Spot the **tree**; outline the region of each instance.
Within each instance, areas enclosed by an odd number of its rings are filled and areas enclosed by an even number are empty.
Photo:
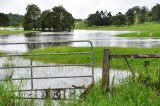
[[[143,7],[135,6],[135,7],[128,9],[128,11],[126,13],[128,26],[131,24],[135,23],[136,24],[142,24],[143,23],[147,20],[148,8],[144,6]]]
[[[111,23],[111,16],[112,18],[111,12],[107,13],[107,11],[103,11],[105,12],[101,11],[100,12],[98,11],[95,12],[97,13],[91,14],[88,16],[87,21],[88,26],[106,26],[111,25],[112,21]]]
[[[160,4],[158,4],[152,8],[151,11],[152,17],[155,22],[160,22]]]
[[[8,16],[3,13],[0,13],[0,26],[3,26],[4,28],[10,25],[10,21],[8,17]]]
[[[15,27],[22,25],[23,25],[24,17],[23,15],[15,14],[10,13],[5,15],[9,16],[8,17],[10,21],[10,25],[13,26],[17,26]]]
[[[25,19],[24,22],[24,29],[27,30],[32,30],[34,27],[34,30],[36,30],[37,24],[36,25],[37,21],[37,20],[40,16],[41,11],[40,10],[38,6],[34,4],[31,4],[27,6],[26,11],[27,11],[24,18]]]
[[[49,10],[44,10],[46,11],[43,11],[40,17],[40,21],[42,30],[45,31],[46,29],[51,30],[52,26],[52,24],[50,24],[54,21],[52,21],[53,19],[52,15],[54,14]]]
[[[62,7],[64,6],[59,6],[52,8],[52,22],[53,20],[52,25],[53,30],[58,31],[69,31],[74,28],[74,19],[72,15],[73,14],[71,14],[66,10]]]
[[[134,23],[135,20],[134,19],[135,16],[134,11],[133,9],[129,9],[126,13],[128,26]]]

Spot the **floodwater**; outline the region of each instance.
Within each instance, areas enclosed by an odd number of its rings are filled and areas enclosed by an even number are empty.
[[[132,38],[116,37],[115,34],[129,33],[129,31],[104,31],[86,30],[75,30],[72,32],[45,32],[29,33],[25,34],[23,33],[14,35],[10,35],[0,36],[0,43],[12,43],[27,42],[25,43],[32,42],[37,42],[60,41],[67,41],[86,40],[90,40],[93,44],[94,47],[106,46],[109,47],[141,47],[139,48],[148,47],[159,47],[160,45],[160,39],[156,38]],[[0,45],[0,50],[8,52],[25,52],[29,49],[28,45]],[[66,46],[80,46],[78,47],[85,46],[90,46],[86,43],[70,43],[66,44],[62,44]],[[36,44],[31,47],[33,48],[39,48],[43,46],[41,45]],[[57,43],[56,45],[62,45]]]
[[[58,67],[48,67],[44,68],[40,67],[33,68],[33,78],[52,77],[80,76],[92,76],[92,69],[91,67],[81,66],[62,66]],[[92,77],[81,77],[77,78],[62,78],[42,79],[33,79],[33,88],[34,90],[39,89],[46,89],[53,88],[51,89],[64,88],[73,88],[73,86],[78,86],[76,87],[82,86],[86,87],[90,84],[92,83]],[[0,79],[10,78],[15,79],[19,78],[21,80],[17,80],[13,82],[18,86],[20,86],[20,89],[25,90],[31,90],[31,80],[22,80],[25,78],[31,78],[31,69],[29,68],[19,68],[11,69],[5,68],[7,69],[1,69],[0,72]],[[22,58],[4,57],[0,59],[0,67],[11,66],[17,67],[20,66],[30,66],[30,60],[24,59]],[[124,79],[131,75],[131,73],[127,71],[123,70],[110,69],[110,83],[112,83],[114,77],[114,83],[117,84],[121,82]],[[102,77],[102,68],[94,68],[94,77],[95,82],[99,81]],[[52,65],[54,64],[46,64],[39,62],[33,62],[33,66]],[[41,97],[43,97],[43,92],[39,92],[38,95],[39,99]],[[35,94],[30,92],[32,94],[27,94],[29,95],[34,94],[31,96],[35,96]]]
[[[0,43],[18,43],[41,42],[68,41],[85,40],[89,40],[93,43],[93,47],[107,46],[108,47],[158,47],[160,44],[159,39],[155,39],[149,38],[150,39],[134,38],[124,38],[116,37],[115,34],[127,33],[130,31],[109,31],[79,30],[75,30],[72,32],[45,32],[29,33],[25,34],[23,33],[15,35],[10,35],[0,36]],[[51,77],[72,76],[91,76],[92,74],[92,69],[91,67],[79,66],[60,66],[62,67],[57,67],[37,68],[33,68],[33,76],[34,78],[45,77]],[[74,86],[83,86],[87,87],[92,81],[92,78],[85,77],[83,78],[69,78],[41,79],[34,79],[33,82],[33,89],[39,89],[60,88],[70,88]],[[0,69],[0,79],[3,79],[7,77],[14,78],[12,79],[19,78],[30,78],[31,76],[31,69],[29,68],[24,69],[20,68],[16,68],[18,69]],[[16,57],[16,58],[7,57],[3,57],[1,58],[0,59],[0,67],[8,66],[29,66],[30,64],[30,60],[25,59]],[[25,52],[29,50],[29,45],[24,44],[22,45],[0,45],[0,51],[14,53],[14,54],[20,52],[20,53]],[[121,82],[121,81],[131,75],[131,73],[127,71],[123,70],[120,70],[110,69],[110,82],[111,84],[113,77],[114,79],[115,84],[117,84]],[[87,43],[75,43],[71,42],[73,43],[57,43],[52,45],[57,46],[68,46],[85,47],[90,45]],[[98,81],[102,76],[102,68],[94,68],[94,75],[95,81]],[[31,89],[31,80],[23,80],[21,89],[25,89],[26,90]],[[51,45],[38,44],[34,44],[36,45],[32,45],[32,49],[46,47]],[[53,65],[34,61],[32,65]],[[13,81],[17,84],[21,84],[20,81]],[[42,95],[43,94],[39,95],[41,97]]]

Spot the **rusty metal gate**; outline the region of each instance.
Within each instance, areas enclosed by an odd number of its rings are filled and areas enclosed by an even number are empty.
[[[9,46],[16,45],[17,49],[19,46],[24,45],[28,48],[27,53],[8,52],[0,55],[1,60],[0,64],[0,72],[1,76],[0,81],[3,82],[10,80],[14,82],[18,86],[20,86],[19,89],[15,90],[15,94],[17,92],[23,92],[25,96],[22,98],[29,99],[43,99],[48,96],[54,100],[58,100],[63,99],[67,100],[74,99],[78,99],[80,95],[84,92],[88,85],[93,84],[94,82],[94,71],[93,66],[94,62],[93,57],[93,49],[92,42],[88,41],[63,41],[59,42],[43,42],[21,43],[0,43],[0,46],[5,46],[5,47]],[[48,57],[48,59],[51,59],[47,56],[54,56],[58,58],[68,55],[72,55],[70,56],[78,55],[78,57],[83,59],[86,54],[87,56],[88,63],[76,64],[56,64],[46,63],[34,61],[33,62],[34,58],[43,58]],[[35,48],[49,48],[51,47],[56,48],[60,48],[62,49],[67,47],[63,45],[76,45],[77,43],[81,43],[85,45],[87,45],[87,49],[82,50],[78,49],[78,51],[67,51],[67,49],[62,52],[62,51],[57,52],[53,51],[40,53],[34,53],[33,50]],[[60,73],[62,72],[63,74]]]

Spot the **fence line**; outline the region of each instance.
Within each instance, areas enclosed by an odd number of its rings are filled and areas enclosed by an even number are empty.
[[[127,58],[138,58],[136,59],[141,58],[160,58],[160,54],[111,54],[111,50],[109,49],[104,49],[103,54],[104,52],[103,58],[103,62],[102,77],[102,89],[103,93],[109,92],[109,81],[110,83],[109,79],[109,75],[110,61],[111,58],[124,58],[132,74],[133,76],[134,74],[133,70],[131,70],[131,66],[130,66],[128,61]],[[145,61],[144,66],[147,64],[147,61]]]

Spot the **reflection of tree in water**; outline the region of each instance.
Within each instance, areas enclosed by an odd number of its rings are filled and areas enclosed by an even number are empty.
[[[26,39],[26,42],[30,43],[29,42],[33,44],[29,45],[31,44],[27,44],[28,51],[29,49],[30,48],[34,49],[41,48],[52,47],[52,46],[56,47],[57,46],[68,46],[72,44],[72,42],[58,42],[57,38],[55,41],[54,37],[55,37],[53,34],[53,42],[47,43],[39,43],[42,42],[40,39],[40,36],[44,36],[47,37],[47,35],[37,35],[37,33],[26,33],[25,35]],[[62,39],[61,37],[60,40],[58,41],[63,41],[61,39]],[[68,41],[65,39],[64,39],[64,40]],[[46,42],[48,41],[43,41],[45,42]],[[58,37],[58,35],[56,36]],[[48,37],[50,37],[49,35]],[[62,36],[59,36],[60,37]]]

